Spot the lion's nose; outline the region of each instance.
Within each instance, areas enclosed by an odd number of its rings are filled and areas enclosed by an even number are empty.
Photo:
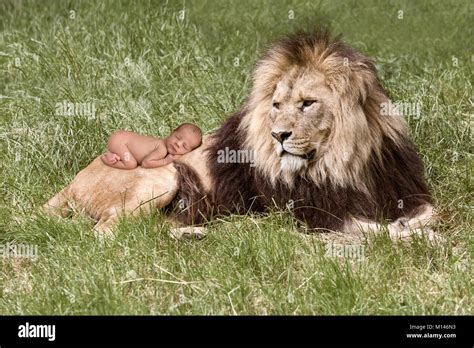
[[[291,136],[292,132],[289,132],[283,131],[281,132],[271,132],[271,134],[275,139],[281,143],[282,143]]]

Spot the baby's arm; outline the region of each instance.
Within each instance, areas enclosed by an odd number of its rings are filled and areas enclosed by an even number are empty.
[[[141,163],[142,168],[154,168],[164,166],[172,162],[173,158],[169,155],[167,153],[166,147],[164,146],[159,146],[158,148],[150,153],[145,157]]]

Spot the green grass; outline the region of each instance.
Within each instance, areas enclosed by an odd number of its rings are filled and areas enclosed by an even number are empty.
[[[472,253],[472,195],[472,71],[473,61],[472,4],[468,1],[284,1],[171,1],[167,2],[89,1],[4,1],[0,2],[0,147],[0,243],[37,244],[40,257],[35,261],[10,258],[0,258],[0,314],[469,314],[473,314]],[[172,241],[162,215],[122,220],[117,238],[103,245],[91,233],[92,222],[84,216],[62,221],[36,214],[36,208],[73,179],[76,173],[104,150],[108,134],[120,128],[162,137],[181,122],[195,122],[208,133],[219,126],[226,117],[242,105],[250,89],[249,73],[259,56],[273,39],[315,24],[329,24],[335,33],[343,33],[345,40],[377,61],[383,83],[394,101],[422,102],[422,116],[408,119],[411,133],[425,163],[427,178],[442,219],[437,229],[446,241],[436,245],[418,237],[407,243],[394,243],[383,235],[365,239],[363,260],[326,257],[323,237],[301,233],[288,213],[273,213],[266,216],[234,216],[212,224],[208,237],[200,242]],[[56,104],[63,101],[95,103],[96,118],[55,115]],[[185,9],[185,20],[179,19],[181,9]],[[294,11],[294,19],[288,19],[290,10]]]

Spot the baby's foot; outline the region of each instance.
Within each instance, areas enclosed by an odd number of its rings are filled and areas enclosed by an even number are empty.
[[[103,160],[105,164],[112,165],[119,161],[121,157],[116,154],[109,151],[108,151],[102,155],[102,160]]]

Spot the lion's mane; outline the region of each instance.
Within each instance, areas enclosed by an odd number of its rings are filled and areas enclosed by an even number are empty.
[[[378,80],[374,62],[338,39],[334,39],[326,32],[298,33],[274,44],[257,64],[253,74],[253,86],[250,96],[242,109],[231,116],[212,136],[212,143],[207,149],[207,165],[211,190],[205,190],[199,182],[199,177],[190,166],[180,163],[175,164],[179,174],[179,191],[173,202],[178,220],[187,224],[200,224],[210,220],[213,216],[228,213],[265,212],[270,207],[291,208],[298,219],[304,221],[312,228],[332,230],[342,230],[346,222],[352,217],[374,221],[388,220],[392,221],[403,216],[412,216],[424,205],[432,201],[425,182],[423,165],[412,143],[408,137],[405,122],[400,114],[381,116],[381,105],[391,102]],[[326,85],[339,99],[338,107],[333,110],[333,124],[327,146],[329,150],[322,157],[308,163],[298,171],[283,171],[280,162],[280,158],[273,148],[268,114],[272,104],[271,99],[276,85],[288,69],[303,69],[310,66],[323,74]],[[218,151],[227,148],[237,150],[250,150],[255,152],[255,166],[239,163],[218,163]],[[186,209],[177,208],[178,202],[187,202]]]

